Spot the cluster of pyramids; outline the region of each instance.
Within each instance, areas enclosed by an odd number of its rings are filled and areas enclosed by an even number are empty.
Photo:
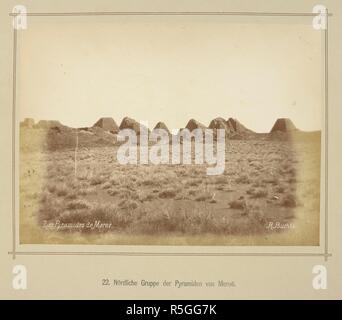
[[[215,130],[220,129],[224,129],[228,136],[240,135],[243,136],[256,134],[255,132],[247,128],[243,125],[236,119],[230,118],[226,121],[224,118],[218,117],[211,121],[208,127],[198,121],[194,119],[189,120],[185,128],[191,131],[197,129],[201,129],[203,130],[207,128]],[[106,131],[116,134],[123,129],[133,129],[138,135],[140,132],[140,123],[135,120],[128,117],[124,118],[119,127],[113,118],[109,117],[105,117],[100,119],[92,126],[101,128]],[[277,119],[277,120],[271,130],[271,133],[279,131],[282,132],[288,132],[292,131],[297,130],[293,123],[290,119],[286,118]],[[158,122],[153,130],[156,129],[163,129],[170,134],[170,131],[164,122]],[[183,128],[179,129],[182,130]]]
[[[45,144],[44,148],[51,150],[63,149],[68,148],[72,149],[75,145],[75,130],[77,130],[79,142],[83,147],[96,147],[117,145],[117,134],[120,130],[127,129],[133,129],[139,136],[141,126],[139,122],[126,116],[118,126],[114,119],[110,117],[102,117],[93,126],[81,128],[73,128],[66,126],[55,120],[41,120],[37,123],[29,117],[20,123],[21,131],[20,135],[21,139],[21,148],[27,150],[35,150],[39,147],[35,141],[42,141],[41,137],[44,137]],[[237,120],[232,118],[226,119],[219,117],[212,120],[207,126],[194,119],[190,119],[185,127],[190,131],[197,129],[213,129],[215,138],[215,130],[220,129],[225,129],[227,139],[238,140],[291,140],[295,133],[296,138],[305,139],[310,139],[319,132],[304,132],[297,129],[290,119],[284,118],[277,119],[269,133],[257,133],[247,128]],[[164,122],[158,122],[152,130],[159,129],[164,129],[172,137],[169,129]],[[179,133],[185,128],[180,128]],[[150,128],[144,128],[149,132]],[[29,135],[26,130],[30,130]]]
[[[194,119],[190,119],[185,127],[190,131],[197,129],[224,129],[228,135],[240,134],[241,135],[256,134],[255,132],[247,128],[236,119],[230,118],[226,121],[223,117],[219,117],[212,120],[208,127]],[[101,117],[91,128],[99,128],[116,135],[120,130],[127,129],[133,129],[138,135],[140,132],[140,122],[126,116],[122,121],[119,127],[112,117]],[[21,127],[46,129],[56,127],[65,127],[59,121],[53,120],[41,120],[37,123],[31,118],[27,118],[20,123]],[[285,132],[298,131],[298,130],[289,118],[281,118],[277,119],[270,132]],[[170,131],[164,122],[158,122],[153,129],[162,129],[166,131],[170,134]],[[89,128],[80,128],[84,130]],[[147,127],[146,130],[150,131]]]
[[[180,128],[179,133],[186,128],[191,132],[196,129],[210,129],[214,130],[214,138],[216,134],[215,130],[221,129],[225,130],[227,139],[247,140],[254,139],[287,139],[291,137],[291,132],[302,133],[294,125],[290,119],[282,118],[277,120],[269,133],[257,133],[247,128],[236,119],[230,118],[226,120],[223,118],[219,117],[212,120],[207,126],[194,119],[190,119],[184,128]],[[124,118],[119,127],[113,118],[109,117],[102,117],[91,127],[77,128],[80,131],[83,144],[94,145],[109,144],[115,144],[117,140],[117,135],[120,130],[127,129],[134,130],[140,136],[141,124],[137,121],[128,117]],[[73,132],[76,128],[73,128],[63,125],[59,121],[51,120],[40,120],[36,124],[32,118],[27,118],[20,123],[21,128],[32,129],[49,129],[48,133],[51,141],[57,140],[60,142],[52,143],[64,145],[66,140],[72,140]],[[152,130],[159,129],[165,130],[171,138],[171,132],[164,122],[158,122]],[[38,136],[44,132],[39,133],[40,130],[34,130]],[[150,133],[150,129],[146,127],[144,131]],[[32,136],[33,132],[29,135]]]

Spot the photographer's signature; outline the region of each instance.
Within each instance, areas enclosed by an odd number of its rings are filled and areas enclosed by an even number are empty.
[[[294,229],[295,227],[296,226],[292,223],[283,223],[278,221],[274,222],[275,221],[271,221],[266,224],[266,229],[270,230],[283,229]]]

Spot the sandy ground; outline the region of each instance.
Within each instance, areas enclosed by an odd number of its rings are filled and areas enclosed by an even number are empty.
[[[51,151],[22,151],[20,157],[20,244],[42,243],[55,244],[128,244],[179,245],[319,245],[320,143],[318,139],[302,141],[231,140],[227,144],[225,173],[218,176],[206,176],[206,165],[120,165],[116,159],[117,147],[100,147],[86,148],[80,145],[77,152],[77,169],[75,174],[75,153],[74,149]]]

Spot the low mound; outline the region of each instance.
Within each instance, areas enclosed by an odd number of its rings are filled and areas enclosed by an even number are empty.
[[[40,120],[35,126],[36,128],[43,129],[49,129],[55,127],[64,127],[59,121],[55,120]]]
[[[78,139],[78,148],[84,148],[107,147],[115,145],[117,142],[116,136],[97,127],[91,128],[87,131],[83,129],[76,129],[64,126],[60,127],[52,127],[44,130],[40,129],[23,127],[20,128],[20,151],[43,151],[66,150],[74,150]]]
[[[281,119],[277,119],[271,130],[271,133],[276,132],[291,132],[296,131],[298,130],[293,123],[291,119],[287,118],[279,118]]]
[[[109,131],[113,133],[118,133],[119,129],[118,125],[116,123],[113,118],[107,117],[103,118],[101,118],[92,126],[95,127],[99,127],[106,131]]]
[[[35,123],[34,119],[30,118],[25,118],[24,121],[23,120],[20,124],[21,127],[32,128],[34,127]]]

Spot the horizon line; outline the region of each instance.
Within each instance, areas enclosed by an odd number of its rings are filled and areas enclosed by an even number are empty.
[[[218,119],[223,119],[226,123],[231,119],[236,121],[247,129],[255,133],[263,134],[264,133],[269,133],[278,120],[290,120],[296,129],[303,132],[321,132],[322,130],[321,128],[309,130],[303,130],[297,127],[293,121],[290,117],[280,117],[276,119],[271,127],[268,131],[255,131],[247,127],[236,118],[232,117],[225,118],[218,116],[211,120],[210,120],[208,126],[199,121],[194,118],[189,119],[184,127],[172,128],[171,130],[177,129],[178,130],[186,129],[186,127],[191,120],[195,121],[200,124],[204,126],[205,128],[209,128],[211,121]],[[59,120],[53,119],[37,119],[33,117],[23,117],[19,124],[26,122],[24,121],[29,119],[33,120],[35,125],[42,121],[55,121],[59,122],[63,126],[68,127],[74,129],[79,129],[97,127],[101,127],[95,125],[99,120],[104,119],[112,119],[116,126],[120,127],[123,121],[127,118],[137,122],[140,124],[144,123],[145,124],[150,122],[147,120],[137,120],[128,116],[122,118],[119,125],[115,120],[114,117],[108,116],[102,116],[97,119],[92,125],[86,126],[74,126],[66,125]],[[147,126],[147,128],[151,130],[155,129],[156,125],[159,123],[163,123],[169,129],[170,129],[163,120],[158,120],[154,126]]]

